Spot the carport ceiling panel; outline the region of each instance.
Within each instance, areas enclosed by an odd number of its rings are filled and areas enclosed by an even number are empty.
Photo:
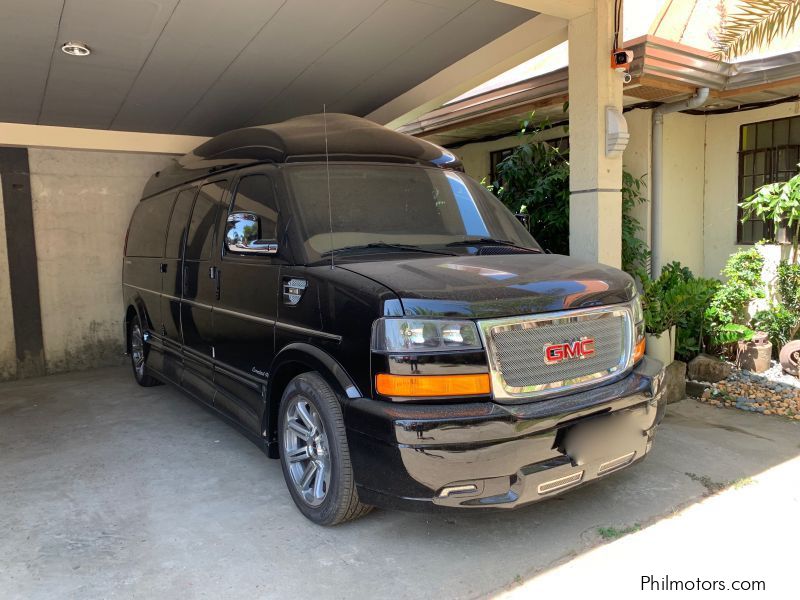
[[[321,112],[323,103],[330,105],[344,97],[366,78],[388,67],[395,57],[402,54],[442,28],[453,17],[452,10],[421,3],[415,0],[388,0],[299,76],[250,120],[253,124],[280,121],[298,114]]]
[[[491,1],[481,1],[473,4],[448,22],[440,29],[392,60],[386,67],[367,77],[347,95],[332,104],[333,110],[357,114],[367,114],[421,82],[433,76],[445,66],[453,64],[470,52],[489,43],[495,38],[534,16],[534,14],[506,5],[500,5],[505,10],[497,10],[498,3]],[[467,48],[460,44],[442,43],[443,40],[460,40],[469,40],[473,47]]]
[[[350,0],[321,6],[320,0],[288,0],[260,31],[176,126],[175,133],[211,135],[241,126],[271,99],[275,97],[301,73],[381,5],[383,0]]]
[[[494,39],[535,16],[533,12],[489,0],[343,0],[328,3],[317,0],[181,0],[124,0],[5,0],[0,17],[0,32],[5,40],[14,40],[0,59],[5,84],[0,95],[0,120],[91,128],[212,134],[253,122],[267,122],[320,109],[323,101],[340,110],[364,115]],[[92,47],[92,55],[80,59],[60,53],[60,45],[67,40],[80,40]]]
[[[58,49],[54,52],[39,123],[49,125],[58,125],[104,129],[108,127],[124,100],[139,71],[171,15],[178,0],[127,0],[123,2],[111,2],[107,0],[66,0],[61,20],[57,45],[64,41],[77,40],[86,42],[94,51],[90,56],[80,59],[64,54]]]
[[[162,132],[173,131],[181,120],[283,4],[283,0],[238,0],[236,10],[232,10],[228,3],[217,0],[182,0],[178,5],[138,76],[121,108],[111,124],[111,129]]]
[[[0,121],[35,123],[38,118],[51,58],[57,38],[59,18],[62,10],[62,0],[4,0],[0,13],[0,38],[4,45],[0,60]]]
[[[450,1],[389,0],[353,10],[352,2],[338,4],[336,10],[322,11],[314,3],[299,11],[296,0],[291,0],[264,30],[272,30],[267,38],[261,33],[180,125],[176,132],[212,134],[246,124],[263,124],[302,114],[321,111],[324,102],[332,110],[364,115],[471,52],[533,17],[535,13],[488,0]],[[331,29],[342,33],[314,56],[306,47],[310,44],[317,48],[321,40],[330,40]],[[378,77],[387,85],[360,88],[371,77]],[[253,63],[265,74],[267,81],[253,81]],[[266,62],[262,56],[278,56],[279,60]],[[352,15],[349,22],[340,22],[342,15]],[[304,31],[299,43],[298,30]],[[251,91],[239,93],[243,86]],[[288,11],[298,19],[293,22]]]

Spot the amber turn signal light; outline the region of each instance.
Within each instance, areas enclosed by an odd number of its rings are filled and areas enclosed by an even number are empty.
[[[378,374],[376,378],[376,388],[379,393],[386,396],[409,397],[432,397],[455,396],[486,395],[490,394],[490,380],[488,374],[446,375],[417,376]]]
[[[645,354],[646,346],[646,339],[643,335],[637,343],[634,350],[634,363],[638,362]]]

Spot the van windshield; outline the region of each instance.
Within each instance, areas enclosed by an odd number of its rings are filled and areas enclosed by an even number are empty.
[[[328,181],[326,164],[293,165],[285,169],[289,190],[295,204],[295,214],[309,260],[313,262],[331,254],[343,254],[367,248],[415,247],[422,250],[458,253],[458,246],[496,242],[540,251],[540,247],[513,214],[496,198],[472,179],[461,173],[419,166],[338,163],[330,165],[331,220],[328,209]]]

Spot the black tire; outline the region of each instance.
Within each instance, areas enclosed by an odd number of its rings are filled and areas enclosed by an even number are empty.
[[[160,382],[149,374],[146,362],[148,351],[147,343],[144,341],[143,330],[138,316],[135,316],[130,322],[128,330],[128,336],[132,370],[136,381],[140,386],[147,387],[151,387],[159,384]]]
[[[282,469],[287,487],[298,509],[312,522],[325,526],[331,526],[359,518],[367,514],[373,508],[360,502],[356,489],[340,401],[336,393],[317,372],[308,372],[299,375],[290,381],[283,393],[279,412],[278,435]],[[317,465],[313,470],[312,483],[306,491],[297,480],[300,471],[304,481],[312,463]],[[301,405],[306,416],[312,416],[313,423],[321,423],[321,431],[318,425],[309,428],[301,418]],[[304,427],[313,434],[305,437],[287,424],[294,421],[295,426]],[[324,480],[320,488],[324,490],[324,496],[314,495],[318,477]]]

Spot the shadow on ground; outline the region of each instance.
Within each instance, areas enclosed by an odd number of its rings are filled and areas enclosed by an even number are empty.
[[[626,528],[637,523],[651,523],[701,499],[708,493],[708,484],[721,484],[750,477],[800,454],[800,424],[738,411],[717,409],[689,400],[670,406],[651,455],[638,466],[552,500],[511,512],[439,514],[432,515],[376,511],[360,521],[328,530],[312,525],[297,512],[285,489],[279,462],[270,460],[240,434],[173,388],[137,388],[127,369],[111,368],[0,385],[0,587],[5,597],[38,598],[131,596],[201,598],[314,596],[324,598],[467,598],[485,595],[599,544],[598,527]]]

